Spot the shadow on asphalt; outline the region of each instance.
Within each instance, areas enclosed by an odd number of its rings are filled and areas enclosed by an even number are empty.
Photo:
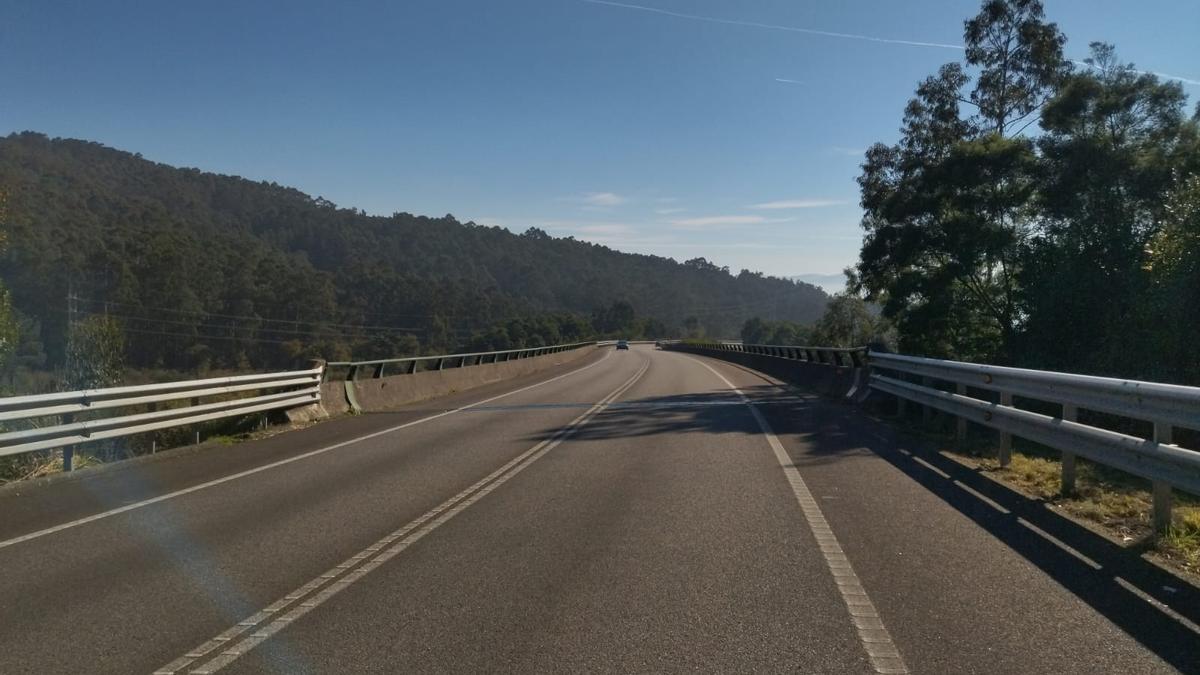
[[[1200,623],[1200,590],[1139,556],[1048,509],[1044,503],[1010,490],[972,469],[947,458],[920,441],[898,438],[894,430],[851,406],[806,395],[772,384],[741,388],[766,416],[774,430],[794,450],[797,441],[808,445],[805,454],[792,460],[798,469],[841,461],[852,456],[874,455],[881,458],[1011,548],[1169,664],[1186,673],[1200,673],[1200,633],[1152,605],[1150,600],[1167,606],[1194,624]],[[639,399],[603,411],[572,435],[572,439],[593,440],[655,436],[681,433],[760,434],[757,424],[736,395],[721,391]],[[958,481],[1009,511],[1004,513],[954,481]],[[1101,566],[1094,568],[1066,550],[1063,543]],[[533,437],[539,440],[553,436],[558,429],[549,429]],[[914,458],[921,459],[950,477],[945,477]],[[1023,520],[1046,535],[1021,524]]]

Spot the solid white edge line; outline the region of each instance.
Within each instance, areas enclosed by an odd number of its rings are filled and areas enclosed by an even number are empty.
[[[586,370],[606,360],[612,352],[606,351],[605,356],[590,364],[555,377],[454,409],[344,441],[298,455],[168,493],[129,504],[96,514],[12,538],[0,542],[0,549],[155,504],[309,458],[357,443],[460,412],[497,400],[539,387]]]
[[[785,475],[800,506],[806,521],[820,548],[828,569],[833,577],[863,646],[875,671],[882,674],[900,674],[909,672],[888,631],[858,578],[819,506],[784,447],[755,403],[718,371],[702,360],[685,356],[703,366],[715,375],[746,404],[773,451]]]
[[[319,576],[223,632],[155,671],[155,675],[172,675],[206,658],[218,648],[225,648],[188,672],[198,675],[206,675],[220,670],[407,548],[512,478],[556,447],[636,383],[649,368],[649,359],[632,377],[585,412],[558,430],[552,437],[533,446],[474,484]],[[234,638],[251,631],[250,635],[233,644]],[[291,607],[285,614],[279,613]]]

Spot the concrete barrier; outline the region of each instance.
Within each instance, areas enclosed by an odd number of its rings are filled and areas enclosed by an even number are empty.
[[[521,359],[442,370],[436,370],[353,381],[326,382],[321,386],[322,405],[327,415],[334,416],[355,411],[373,412],[387,410],[411,403],[429,399],[537,372],[560,364],[572,362],[594,353],[596,348],[584,347],[566,351]]]
[[[859,395],[865,369],[829,364],[808,362],[774,356],[709,348],[696,345],[672,344],[665,347],[670,350],[712,357],[741,365],[790,383],[817,394],[833,398],[852,398]]]

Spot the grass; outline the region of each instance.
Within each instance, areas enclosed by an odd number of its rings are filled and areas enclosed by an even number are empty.
[[[29,455],[10,458],[7,462],[0,464],[0,485],[10,482],[35,479],[62,472],[63,468],[62,456],[59,451],[44,453],[33,453]],[[73,460],[73,468],[77,469],[104,464],[101,459],[88,453],[76,451]]]
[[[950,427],[943,422],[942,429],[914,426],[909,429],[931,440],[947,454],[965,459],[997,479],[1078,519],[1092,523],[1118,541],[1150,552],[1161,561],[1195,578],[1200,577],[1200,497],[1175,491],[1171,525],[1165,533],[1155,534],[1151,520],[1152,500],[1149,481],[1082,459],[1076,459],[1076,491],[1070,495],[1061,495],[1061,460],[1058,452],[1015,437],[1010,465],[999,467],[994,433],[972,435],[965,441],[948,443]]]
[[[1157,550],[1168,560],[1195,574],[1200,574],[1200,508],[1193,506],[1176,510],[1172,526],[1156,542]]]

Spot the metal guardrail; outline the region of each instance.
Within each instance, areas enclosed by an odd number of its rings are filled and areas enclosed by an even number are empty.
[[[825,364],[847,367],[862,367],[866,365],[867,351],[866,347],[850,348],[748,344],[729,342],[714,342],[712,343],[697,343],[697,346],[715,350],[763,355],[806,362]]]
[[[1154,527],[1161,531],[1170,524],[1172,487],[1200,496],[1200,451],[1173,444],[1176,427],[1200,432],[1200,388],[1176,385],[931,359],[850,348],[718,343],[697,344],[711,350],[755,354],[857,368],[867,367],[869,389],[896,396],[901,416],[907,401],[923,406],[926,420],[937,410],[957,417],[957,437],[964,440],[969,421],[1000,431],[998,459],[1002,466],[1010,464],[1013,435],[1061,451],[1063,494],[1074,494],[1077,456],[1148,480],[1152,483]],[[1146,423],[1154,430],[1148,439],[1078,422],[1080,409]],[[1014,398],[1061,406],[1057,417],[1013,406]],[[972,390],[994,392],[996,401],[969,396]],[[953,385],[953,392],[934,387],[935,381]]]
[[[927,418],[933,409],[958,417],[958,438],[965,438],[967,421],[1000,430],[1000,465],[1009,464],[1013,435],[1059,450],[1062,454],[1062,492],[1074,493],[1076,456],[1152,481],[1154,528],[1164,530],[1170,523],[1171,487],[1200,496],[1200,452],[1172,444],[1175,427],[1200,431],[1200,387],[1194,387],[939,360],[900,355],[869,352],[870,388],[896,396],[903,412],[904,400],[925,406]],[[1153,436],[1143,438],[1077,422],[1080,408],[1152,424]],[[1014,407],[1014,397],[1061,405],[1061,415],[1056,417]],[[970,397],[970,389],[997,392],[998,402]],[[953,393],[932,386],[938,381],[955,385]],[[904,375],[921,377],[920,384],[902,379]],[[881,375],[878,370],[890,371],[900,376]]]
[[[346,374],[344,379],[351,381],[363,379],[363,373],[370,372],[369,379],[381,378],[387,375],[410,374],[426,370],[442,370],[446,368],[456,368],[509,361],[565,351],[599,344],[594,341],[567,344],[487,352],[439,355],[374,360],[331,362],[327,363],[326,374],[335,369],[339,371],[345,369]]]
[[[74,446],[87,443],[212,420],[313,404],[320,401],[320,383],[324,368],[320,366],[304,370],[165,383],[2,398],[0,402],[0,425],[23,424],[29,428],[0,432],[0,457],[60,447],[64,448],[64,469],[69,471]],[[248,397],[207,402],[201,400],[253,391],[271,391]],[[146,406],[150,411],[107,416],[95,413]],[[189,405],[158,410],[158,405],[188,399]]]

